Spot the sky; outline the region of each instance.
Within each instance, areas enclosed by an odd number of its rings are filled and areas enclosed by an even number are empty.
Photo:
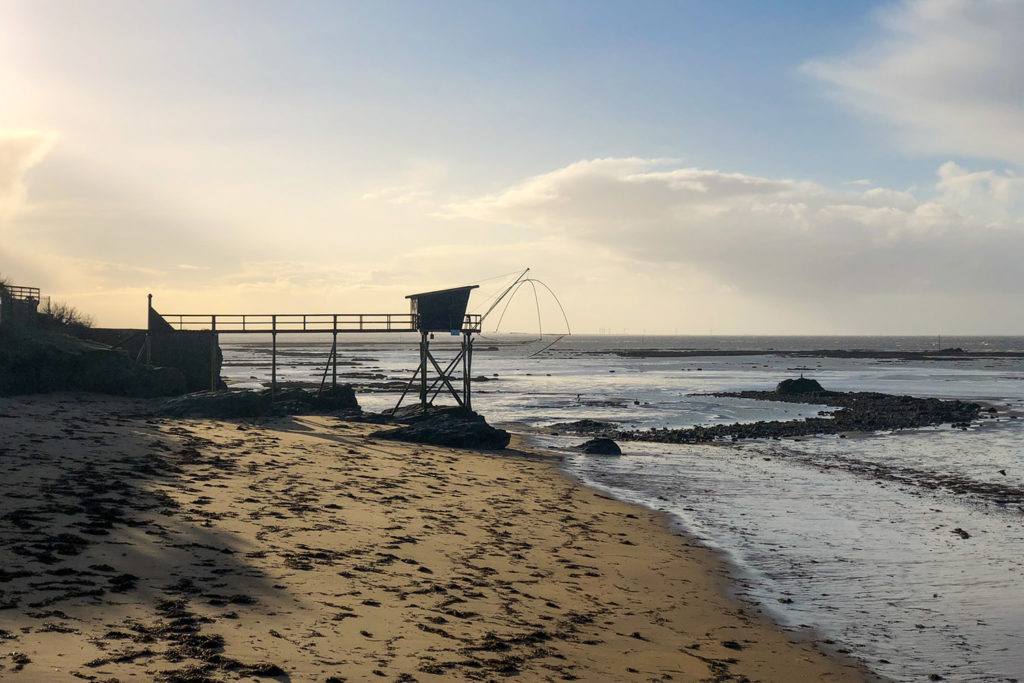
[[[1024,0],[783,1],[450,1],[301,2],[0,0],[0,275],[91,313],[101,327],[144,327],[146,293],[164,313],[346,313],[407,311],[405,294],[481,282],[474,308],[526,266],[558,296],[573,333],[696,334],[1024,334],[1024,277]],[[502,330],[535,332],[537,303],[525,288],[518,293]],[[553,299],[539,287],[544,332],[565,331]]]

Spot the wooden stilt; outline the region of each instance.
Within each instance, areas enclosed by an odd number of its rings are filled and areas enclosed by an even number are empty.
[[[276,365],[276,338],[277,334],[276,329],[276,320],[277,316],[273,314],[272,319],[272,365],[271,398],[271,402],[274,402],[276,394]]]
[[[472,411],[472,403],[471,399],[472,389],[472,339],[471,334],[467,332],[463,336],[463,348],[462,352],[463,362],[463,392],[465,407]]]
[[[214,392],[217,388],[217,380],[219,379],[217,369],[217,352],[218,350],[216,324],[216,317],[215,315],[211,317],[210,352],[210,390]]]
[[[420,369],[418,368],[414,373],[412,377],[406,385],[403,390],[400,396],[398,401],[392,410],[392,414],[393,413],[398,410],[409,391],[419,375]]]
[[[332,391],[336,386],[336,352],[337,344],[336,337],[325,365],[321,381],[317,393],[317,399],[321,396],[326,380],[327,373],[333,364],[334,370],[334,376],[332,384]]]
[[[428,345],[428,332],[421,332],[420,355],[420,399],[422,407],[425,413],[427,409],[427,360],[429,356]]]
[[[337,327],[337,315],[334,315],[333,320],[333,337],[332,354],[333,360],[332,383],[332,390],[337,388],[337,338],[338,334]]]
[[[148,296],[147,325],[147,330],[144,344],[145,346],[145,361],[146,365],[152,365],[152,341],[151,337],[152,329],[152,318],[153,314],[152,309],[152,300],[153,296],[150,292]]]

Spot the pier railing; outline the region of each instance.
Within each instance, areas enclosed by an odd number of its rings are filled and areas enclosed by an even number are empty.
[[[2,288],[7,296],[12,300],[37,301],[41,301],[41,293],[39,288],[10,285],[4,285]]]
[[[417,332],[417,317],[413,314],[186,314],[161,314],[162,318],[176,330],[205,330],[228,333],[407,333]],[[459,332],[479,332],[481,327],[481,315],[466,315]]]

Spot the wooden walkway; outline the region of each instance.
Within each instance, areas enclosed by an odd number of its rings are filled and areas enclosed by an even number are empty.
[[[417,316],[406,313],[402,314],[381,313],[373,314],[160,314],[175,330],[188,331],[211,331],[219,333],[325,333],[338,334],[361,333],[414,333],[419,331]],[[479,333],[481,325],[480,315],[466,315],[459,333]]]

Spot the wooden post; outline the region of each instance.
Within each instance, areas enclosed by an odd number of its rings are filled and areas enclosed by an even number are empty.
[[[211,322],[210,358],[210,371],[211,383],[210,390],[214,392],[217,388],[217,382],[218,378],[216,359],[218,345],[217,344],[216,319],[216,315],[211,315]]]
[[[333,317],[333,343],[332,350],[333,360],[332,383],[332,389],[336,389],[337,385],[337,339],[338,335],[337,324],[337,316],[336,313]]]
[[[271,402],[274,402],[276,391],[276,337],[277,333],[276,328],[276,315],[272,315],[272,371],[271,394]]]
[[[152,365],[152,360],[151,347],[152,343],[151,339],[152,327],[152,300],[153,296],[150,292],[147,296],[148,300],[147,315],[147,328],[145,340],[145,361],[146,365]]]
[[[463,352],[463,389],[465,406],[468,410],[472,410],[471,397],[471,384],[472,342],[471,333],[464,333]]]
[[[427,380],[428,346],[428,333],[425,331],[421,331],[420,358],[420,373],[421,377],[420,392],[420,401],[425,413],[427,409]]]

